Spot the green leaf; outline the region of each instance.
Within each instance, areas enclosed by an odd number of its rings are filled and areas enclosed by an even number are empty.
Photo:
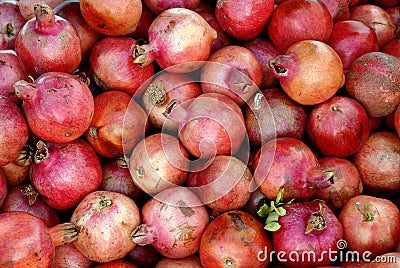
[[[271,223],[267,223],[264,228],[265,229],[268,231],[269,231],[273,232],[278,230],[282,227],[281,226],[278,222],[269,222]]]
[[[282,207],[278,207],[275,209],[276,213],[280,216],[282,216],[286,215],[286,210]]]
[[[269,214],[266,220],[266,223],[275,222],[277,222],[279,218],[279,217],[278,213],[274,212],[273,212]]]
[[[282,201],[284,193],[284,188],[281,188],[279,191],[277,196],[276,199],[275,203],[278,204]]]
[[[271,212],[271,208],[266,204],[265,204],[261,206],[257,213],[260,217],[267,217],[270,212]]]

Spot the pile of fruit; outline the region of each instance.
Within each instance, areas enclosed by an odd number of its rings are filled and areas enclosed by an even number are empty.
[[[77,267],[115,268],[127,267],[400,267],[400,0],[80,0],[2,0],[0,8],[0,267],[72,268]]]

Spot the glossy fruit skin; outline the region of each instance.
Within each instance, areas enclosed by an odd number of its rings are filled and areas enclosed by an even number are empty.
[[[347,248],[350,250],[356,250],[360,252],[370,251],[371,253],[368,257],[372,258],[376,256],[389,252],[394,249],[398,242],[398,238],[400,235],[400,227],[398,223],[399,215],[400,217],[399,210],[392,202],[387,199],[366,195],[359,195],[349,200],[341,211],[338,217],[343,227],[344,233],[344,238],[347,242]],[[356,203],[359,202],[361,210],[369,211],[368,212],[373,215],[371,220],[366,220],[357,208]],[[365,205],[370,205],[369,207],[365,209]],[[358,230],[357,234],[352,230]]]
[[[325,102],[320,104],[313,109],[308,117],[306,132],[310,140],[311,144],[325,156],[330,156],[347,157],[357,152],[369,137],[369,118],[363,106],[357,101],[351,98],[343,96],[335,96]]]
[[[95,84],[104,90],[109,91],[116,90],[124,92],[132,96],[139,90],[143,83],[144,83],[154,75],[154,64],[149,64],[145,66],[141,66],[135,63],[134,51],[138,41],[130,37],[124,36],[122,37],[107,37],[102,39],[93,46],[88,61],[90,69],[90,74]],[[114,67],[118,65],[118,70]]]
[[[74,26],[68,21],[61,17],[54,15],[54,10],[46,4],[35,5],[35,17],[26,22],[17,36],[14,45],[18,58],[27,74],[36,78],[41,75],[48,72],[60,72],[71,73],[76,70],[81,60],[81,56],[80,38]],[[64,59],[61,61],[57,61],[53,59]]]
[[[279,217],[278,223],[282,225],[280,229],[272,233],[273,248],[278,252],[285,252],[284,259],[288,261],[284,263],[286,267],[313,267],[329,265],[333,257],[338,254],[337,242],[343,238],[343,227],[336,216],[324,202],[295,202],[291,204],[282,206],[286,209],[286,215]],[[326,227],[322,229],[312,229],[310,233],[305,233],[309,220],[313,213],[320,212],[322,207],[322,217]],[[290,259],[289,254],[293,254],[293,256],[303,256],[304,252],[310,254],[310,251],[314,252],[315,258],[311,257],[309,261],[307,258]],[[325,254],[330,250],[332,253]],[[297,251],[298,255],[292,253]]]
[[[274,10],[274,0],[257,0],[245,1],[217,1],[215,9],[215,15],[219,23],[226,33],[239,40],[248,40],[260,34],[267,24]],[[246,12],[240,11],[245,4],[246,8]]]
[[[55,209],[62,210],[70,209],[74,206],[89,193],[98,189],[102,179],[102,170],[99,158],[91,146],[83,139],[78,139],[73,141],[65,143],[47,143],[48,157],[41,161],[36,160],[32,165],[30,173],[30,179],[33,186],[39,193],[45,202]]]
[[[89,259],[95,262],[108,262],[125,257],[136,245],[130,238],[132,231],[140,224],[141,220],[139,209],[135,202],[128,197],[120,193],[105,191],[95,191],[88,194],[82,199],[74,210],[71,216],[70,222],[76,225],[78,234],[78,238],[73,242],[77,249],[85,255]]]
[[[23,100],[22,107],[28,124],[31,131],[39,138],[49,142],[59,143],[72,141],[80,137],[86,131],[90,124],[93,117],[94,109],[94,101],[93,96],[88,86],[78,78],[70,74],[62,72],[47,72],[39,77],[32,83],[22,80],[15,83],[14,88],[17,96]]]
[[[269,66],[275,76],[279,79],[281,87],[291,99],[303,105],[314,105],[319,104],[327,100],[336,94],[339,89],[345,84],[345,78],[342,61],[334,49],[325,43],[317,40],[304,40],[296,43],[289,47],[285,54],[280,55],[269,61]]]
[[[5,267],[10,267],[10,262],[14,268],[32,267],[50,267],[53,258],[55,254],[55,249],[49,232],[47,227],[43,221],[28,213],[24,212],[12,212],[0,213],[0,221],[1,225],[0,234],[0,266]]]
[[[304,40],[316,40],[326,42],[329,38],[331,34],[333,26],[333,19],[328,9],[322,1],[318,0],[287,0],[277,6],[272,15],[267,26],[268,34],[272,42],[282,55],[285,53],[289,47],[297,42]]]
[[[201,262],[204,268],[215,267],[228,267],[233,265],[233,267],[267,267],[269,261],[268,257],[265,261],[260,261],[257,257],[260,251],[269,250],[273,249],[271,241],[263,227],[262,223],[248,213],[238,210],[232,210],[219,215],[207,226],[201,239],[199,254]]]

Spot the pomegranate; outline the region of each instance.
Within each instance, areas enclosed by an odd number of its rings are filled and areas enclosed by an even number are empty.
[[[167,133],[176,134],[179,126],[179,124],[165,116],[167,111],[172,107],[182,105],[186,105],[190,102],[189,100],[193,99],[201,94],[201,90],[200,85],[193,80],[189,75],[162,71],[155,76],[149,85],[145,90],[142,96],[142,104],[148,116],[149,121],[153,127]]]
[[[3,96],[0,96],[0,162],[0,166],[3,166],[17,159],[18,156],[28,140],[29,131],[27,123],[24,115],[17,105],[7,98]]]
[[[164,11],[155,18],[149,28],[148,35],[149,43],[135,47],[135,63],[145,66],[151,63],[155,60],[162,68],[172,72],[184,73],[193,71],[201,67],[205,61],[209,58],[213,42],[217,37],[217,33],[207,22],[201,15],[191,10],[184,8],[172,8]],[[167,68],[173,66],[173,68]]]
[[[60,223],[60,218],[56,210],[51,207],[46,203],[42,199],[38,194],[36,190],[30,185],[26,186],[22,185],[21,186],[11,187],[9,189],[3,205],[0,209],[0,213],[3,213],[13,211],[19,211],[26,212],[42,220],[48,228],[55,226]]]
[[[317,190],[323,189],[330,186],[334,173],[331,168],[321,167],[316,156],[313,152],[305,143],[298,139],[287,137],[281,137],[266,142],[258,151],[254,158],[254,162],[253,166],[254,172],[254,179],[261,192],[270,200],[275,200],[277,197],[281,188],[284,188],[284,195],[283,200],[287,201],[293,198],[297,200],[306,200],[311,198]]]
[[[176,185],[182,185],[186,180],[189,168],[189,155],[187,151],[179,141],[178,139],[171,135],[164,133],[155,133],[144,138],[136,145],[129,159],[129,168],[135,184],[142,190],[149,194],[155,194]]]
[[[379,47],[383,46],[387,43],[395,38],[395,33],[396,27],[390,15],[383,8],[376,5],[366,3],[366,4],[356,6],[350,9],[350,19],[362,21],[373,28],[377,36]]]
[[[199,254],[201,262],[204,268],[215,267],[267,267],[270,261],[268,258],[264,261],[257,258],[258,255],[266,249],[271,251],[272,247],[270,239],[263,227],[262,223],[248,213],[238,210],[231,210],[218,216],[207,226],[201,239]]]
[[[197,11],[208,23],[217,33],[217,37],[213,42],[211,50],[211,54],[212,53],[220,49],[225,46],[232,45],[233,41],[232,37],[227,34],[219,24],[218,21],[213,12],[199,12]]]
[[[29,20],[35,17],[34,10],[34,6],[37,4],[44,3],[46,4],[53,9],[55,8],[65,1],[66,0],[44,0],[40,1],[36,0],[18,0],[19,4],[20,13],[23,17],[25,20]]]
[[[393,22],[396,28],[396,30],[395,28],[396,38],[400,37],[400,6],[395,6],[387,8],[384,10],[389,14],[392,19]]]
[[[400,252],[390,252],[386,253],[376,257],[373,262],[369,265],[369,267],[374,268],[386,267],[387,268],[396,268],[400,265],[398,265],[400,257]]]
[[[281,252],[280,257],[284,262],[285,267],[319,267],[329,265],[332,259],[338,256],[338,243],[343,237],[343,228],[341,224],[329,207],[324,202],[316,201],[314,202],[296,202],[282,207],[285,211],[284,215],[280,216],[278,220],[280,228],[272,233],[273,248],[275,252]]]
[[[3,166],[0,166],[0,170],[4,173],[6,177],[7,185],[10,187],[19,185],[23,183],[28,177],[30,164],[22,166],[17,163],[15,162],[17,161],[13,161]]]
[[[125,195],[116,192],[100,191],[95,191],[86,195],[79,203],[73,212],[70,220],[76,227],[79,236],[73,242],[77,249],[85,256],[89,259],[95,262],[108,262],[125,257],[136,245],[130,240],[130,235],[135,228],[139,225],[141,220],[139,210],[135,202]]]
[[[186,188],[177,186],[162,191],[155,195],[153,198],[146,202],[142,208],[142,224],[137,227],[132,234],[132,240],[139,245],[143,245],[150,244],[165,257],[174,258],[183,258],[191,255],[198,251],[203,233],[209,222],[209,216],[205,207],[197,196],[193,192]]]
[[[188,151],[194,156],[200,158],[209,158],[216,155],[222,154],[229,155],[233,155],[237,153],[244,142],[246,133],[243,115],[239,106],[231,99],[219,93],[203,93],[192,101],[186,109],[181,109],[180,105],[171,111],[170,115],[172,119],[180,122],[179,131],[179,139]]]
[[[203,267],[199,258],[197,255],[193,255],[180,259],[175,259],[164,257],[159,260],[156,265],[155,268],[179,268],[177,267],[186,268],[203,268]]]
[[[136,265],[126,260],[120,259],[116,260],[115,260],[108,262],[104,263],[95,265],[94,268],[139,268]]]
[[[142,10],[142,1],[138,0],[121,0],[105,2],[100,0],[80,0],[80,10],[82,15],[89,26],[103,35],[120,36],[134,32],[140,19]]]
[[[397,133],[400,138],[400,105],[399,105],[394,113],[394,126]]]
[[[279,88],[270,88],[256,93],[253,99],[251,99],[245,107],[244,112],[245,123],[250,142],[255,148],[259,149],[261,145],[270,140],[279,137],[291,137],[301,139],[305,131],[307,116],[305,107],[292,100]]]
[[[93,117],[94,109],[94,101],[93,96],[88,86],[77,77],[67,73],[57,72],[49,72],[38,77],[35,81],[31,83],[24,80],[17,81],[14,85],[16,95],[23,100],[22,107],[26,117],[30,130],[39,138],[50,142],[67,142],[72,141],[80,137],[86,131],[90,124]]]
[[[267,27],[268,36],[269,36],[272,42],[281,54],[285,54],[291,45],[303,40],[311,40],[327,42],[331,34],[333,26],[333,19],[326,5],[320,0],[286,0],[277,6],[274,10],[269,20]]]
[[[4,173],[0,170],[0,208],[2,208],[2,206],[8,194],[8,187],[6,178]]]
[[[135,39],[128,37],[107,37],[96,43],[91,51],[89,59],[90,73],[96,85],[105,90],[117,90],[122,91],[130,95],[134,95],[141,85],[154,75],[154,64],[149,64],[146,66],[139,66],[138,64],[134,63],[135,59],[133,55],[137,42]],[[114,69],[118,65],[118,70]]]
[[[93,266],[93,262],[87,258],[77,249],[73,243],[68,243],[68,244],[57,246],[55,249],[55,255],[52,262],[51,267],[52,268],[69,268],[73,267],[86,268],[92,268]]]
[[[53,227],[49,229],[42,220],[26,212],[12,212],[0,213],[0,267],[49,267],[55,255],[55,247],[73,241],[77,236],[76,232],[73,225],[69,223],[61,224]]]
[[[379,46],[377,37],[375,32],[373,29],[363,22],[354,20],[344,20],[334,24],[333,28],[332,33],[327,43],[330,46],[335,50],[341,59],[345,72],[349,69],[352,63],[361,56],[366,53],[371,52],[375,52],[379,51]]]
[[[199,196],[202,201],[215,212],[224,212],[244,207],[249,200],[251,193],[249,190],[252,180],[252,174],[249,168],[241,161],[235,157],[223,155],[217,155],[209,165],[200,171],[194,171],[190,173],[188,180],[196,180],[196,188]]]
[[[318,105],[312,109],[308,117],[306,129],[306,133],[310,139],[312,145],[321,153],[326,156],[330,156],[347,157],[356,153],[369,137],[369,118],[363,106],[357,101],[352,98],[344,96],[333,96],[332,98]]]
[[[258,89],[262,82],[263,69],[260,62],[250,50],[242,46],[234,45],[230,45],[222,48],[212,54],[206,64],[202,67],[200,77],[202,92],[205,93],[219,93],[231,98],[241,107]]]
[[[273,12],[274,8],[274,0],[256,0],[248,1],[244,0],[240,1],[218,0],[216,4],[215,15],[219,23],[225,32],[237,39],[242,40],[248,40],[255,37],[261,33],[265,27]],[[246,6],[246,11],[242,10],[243,6]]]
[[[271,42],[261,37],[257,37],[244,43],[243,42],[243,46],[251,51],[261,63],[263,70],[263,77],[261,85],[261,89],[266,89],[277,85],[279,81],[275,77],[272,72],[268,67],[268,62],[280,54],[279,52]]]
[[[320,41],[312,40],[304,40],[294,44],[287,50],[285,54],[277,56],[269,61],[269,66],[275,76],[279,79],[282,89],[295,101],[303,105],[313,105],[321,103],[332,97],[345,83],[345,77],[343,69],[343,65],[339,56],[332,47]]]
[[[116,192],[124,194],[133,199],[136,203],[144,198],[144,194],[134,183],[131,175],[129,169],[129,167],[123,156],[113,159],[109,159],[102,164],[102,180],[99,190]]]
[[[148,30],[151,24],[156,17],[156,16],[146,5],[142,5],[142,11],[139,22],[137,24],[135,31],[127,35],[135,39],[141,39],[148,40]]]
[[[152,268],[155,266],[162,256],[151,244],[147,244],[149,245],[136,245],[134,249],[127,254],[126,259],[130,260],[134,263],[141,267],[146,268]]]
[[[386,253],[395,248],[399,240],[400,234],[400,227],[398,223],[400,214],[396,205],[387,199],[364,195],[359,195],[350,199],[342,209],[338,217],[343,227],[344,233],[344,238],[347,242],[347,248],[354,251],[363,252],[369,251],[369,258]],[[357,229],[357,235],[352,231]]]
[[[382,47],[380,51],[382,52],[398,58],[400,58],[400,38],[395,38],[397,39],[392,40]]]
[[[371,133],[367,141],[354,156],[353,161],[360,173],[363,184],[366,190],[377,195],[381,195],[385,196],[390,195],[394,195],[400,192],[400,183],[399,179],[400,173],[400,137],[392,132],[385,132],[380,131]]]
[[[98,189],[102,179],[102,168],[98,157],[90,145],[82,139],[78,139],[73,141],[64,143],[45,143],[40,140],[37,144],[37,149],[34,158],[34,162],[31,166],[30,177],[31,183],[38,192],[44,201],[54,208],[60,210],[65,210],[73,207],[84,197],[89,193]]]
[[[382,117],[369,117],[370,133],[377,131],[379,131],[381,128],[383,124],[383,120],[384,121]]]
[[[350,10],[349,1],[345,0],[322,0],[322,1],[327,7],[333,19],[334,24],[340,21],[346,20],[350,18]]]
[[[80,39],[81,55],[82,53],[81,59],[81,63],[86,61],[93,47],[102,37],[102,35],[88,25],[81,14],[79,1],[77,2],[63,2],[66,3],[58,8],[54,9],[55,14],[69,21],[74,27],[76,29]]]
[[[400,86],[400,59],[390,55],[380,52],[371,52],[363,55],[354,61],[352,65],[346,74],[346,80],[345,89],[347,93],[361,103],[370,117],[382,117],[394,112],[400,101],[400,91],[398,90]]]
[[[76,70],[81,60],[81,51],[79,35],[73,25],[68,21],[54,14],[54,10],[46,4],[42,3],[34,6],[35,17],[25,23],[15,40],[15,50],[20,61],[26,73],[36,78],[41,75],[48,72],[61,72],[70,73]]]
[[[168,9],[173,8],[186,8],[192,10],[194,9],[200,4],[201,0],[177,0],[173,1],[163,0],[143,0],[143,3],[154,13],[158,15],[159,14]]]
[[[358,195],[362,194],[363,190],[363,187],[360,174],[357,168],[352,161],[345,158],[335,157],[322,157],[318,159],[321,167],[332,168],[334,173],[333,182],[331,186],[325,189],[318,190],[314,195],[314,198],[324,200],[329,207],[335,212],[338,212],[347,202],[351,198]]]
[[[14,49],[15,38],[19,33],[26,21],[24,17],[20,14],[19,1],[8,0],[0,2],[0,50]]]
[[[102,93],[94,98],[94,114],[91,122],[85,133],[86,140],[90,143],[97,153],[103,157],[108,158],[113,158],[122,155],[124,150],[131,151],[137,142],[141,139],[147,127],[146,122],[146,116],[144,110],[126,93],[114,90]],[[129,114],[127,112],[129,106]]]
[[[13,103],[18,104],[22,101],[15,95],[15,91],[13,87],[14,83],[20,80],[27,80],[28,76],[25,72],[22,66],[18,60],[17,56],[14,50],[7,49],[5,50],[0,50],[0,75],[3,79],[0,79],[0,96],[4,96],[9,98]]]

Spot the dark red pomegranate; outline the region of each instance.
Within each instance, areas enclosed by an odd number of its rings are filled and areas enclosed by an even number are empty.
[[[143,0],[143,2],[153,13],[157,14],[157,15],[166,10],[172,8],[186,8],[192,10],[193,10],[200,4],[201,0],[176,0],[172,1],[166,0]]]
[[[400,58],[400,38],[395,38],[397,39],[392,40],[382,47],[380,51],[387,54],[391,55],[395,57]]]
[[[17,159],[18,156],[28,140],[29,131],[27,123],[24,115],[18,106],[6,97],[0,96],[0,162],[0,166],[3,166]]]
[[[145,66],[141,66],[135,63],[134,51],[138,41],[129,37],[107,37],[96,43],[91,51],[89,59],[90,74],[96,85],[105,90],[117,90],[122,91],[130,95],[134,95],[141,85],[154,75],[154,64],[149,64]],[[118,66],[118,70],[114,67]]]
[[[20,80],[28,80],[28,77],[18,59],[16,54],[14,50],[8,49],[0,50],[0,75],[3,79],[0,79],[0,95],[7,97],[13,102],[17,104],[21,103],[21,99],[15,95],[15,91],[13,87],[14,83]]]
[[[363,106],[357,101],[352,98],[341,96],[335,96],[330,99],[314,107],[308,117],[306,129],[307,135],[310,139],[311,144],[321,153],[326,156],[330,156],[347,157],[357,152],[365,143],[369,136],[369,118]]]
[[[162,256],[151,244],[149,245],[136,245],[134,249],[127,254],[126,259],[130,260],[134,263],[141,267],[146,268],[153,268]]]
[[[334,24],[337,22],[349,19],[350,17],[350,10],[349,1],[347,0],[322,0],[322,1],[327,7],[329,11],[332,16]]]
[[[79,35],[73,25],[68,21],[54,14],[54,10],[49,6],[44,4],[36,4],[34,8],[35,12],[35,18],[25,23],[15,41],[15,51],[27,74],[31,75],[35,78],[47,72],[61,72],[70,73],[76,70],[81,60],[81,51]]]
[[[317,190],[328,188],[331,184],[334,173],[331,168],[321,167],[315,154],[304,142],[299,139],[287,137],[281,137],[267,142],[260,148],[254,158],[254,162],[253,166],[255,187],[259,186],[260,191],[270,200],[275,200],[280,192],[281,188],[284,188],[284,193],[283,200],[288,201],[293,198],[296,200],[307,200],[311,198]]]
[[[139,22],[137,24],[135,31],[127,35],[132,37],[135,39],[141,39],[148,40],[148,30],[151,24],[156,17],[156,16],[146,5],[142,5],[142,11]]]
[[[55,255],[52,263],[51,268],[71,268],[75,267],[84,268],[92,268],[94,263],[86,257],[77,249],[73,243],[68,243],[68,244],[57,246],[55,249]]]
[[[18,35],[21,29],[26,22],[25,18],[21,15],[19,7],[19,1],[9,0],[0,2],[0,50],[12,49],[13,51],[16,36]]]
[[[273,12],[274,8],[274,0],[250,0],[252,1],[244,0],[237,1],[227,0],[220,0],[216,2],[215,15],[219,23],[225,32],[237,39],[242,40],[248,40],[255,37],[261,33],[265,27]],[[243,9],[244,5],[246,8],[245,12]]]
[[[267,26],[268,35],[275,46],[280,52],[282,54],[284,54],[290,46],[299,41],[306,40],[316,40],[324,42],[328,41],[332,31],[333,25],[333,19],[326,5],[320,0],[286,0],[277,6],[274,10]]]
[[[41,141],[38,142],[36,152],[34,158],[34,162],[31,167],[30,178],[32,184],[44,201],[54,208],[60,210],[64,210],[69,209],[76,205],[81,199],[89,193],[98,189],[102,179],[102,170],[100,161],[94,150],[87,142],[82,139],[78,139],[73,141],[64,143],[45,143]]]
[[[0,208],[2,208],[2,206],[5,200],[9,190],[8,189],[7,181],[4,173],[0,169]]]
[[[232,37],[227,34],[219,24],[218,21],[213,12],[198,12],[208,23],[217,33],[217,38],[213,41],[212,45],[211,52],[212,53],[216,51],[225,46],[232,45],[233,41]]]
[[[395,30],[396,36],[396,38],[400,37],[400,6],[395,6],[385,9],[385,10],[390,16],[391,17],[394,24],[396,28]]]
[[[254,96],[245,107],[244,112],[245,123],[250,142],[257,150],[261,145],[270,140],[279,137],[291,137],[301,139],[305,131],[307,116],[305,107],[297,103],[291,99],[279,88],[270,88],[257,93]]]
[[[344,70],[348,70],[353,62],[361,56],[366,53],[371,52],[375,52],[379,51],[379,46],[377,37],[375,32],[373,29],[363,22],[354,20],[344,20],[334,24],[333,28],[332,33],[327,43],[337,52],[342,61]]]
[[[11,187],[9,188],[8,193],[5,199],[3,206],[1,206],[0,213],[3,213],[13,211],[21,211],[26,212],[40,219],[45,223],[48,228],[52,227],[60,223],[60,218],[57,211],[44,202],[35,189],[30,185],[26,186],[22,184],[21,186]]]
[[[74,140],[80,137],[87,129],[93,117],[94,109],[94,101],[93,96],[88,86],[77,77],[66,73],[58,72],[47,72],[39,77],[33,82],[29,82],[22,80],[15,83],[14,87],[16,95],[23,100],[22,108],[24,112],[30,129],[36,136],[50,142],[66,142]]]
[[[80,0],[80,10],[86,22],[94,29],[102,34],[110,36],[122,36],[134,32],[140,19],[142,10],[142,1],[138,0],[119,0],[115,2],[113,1],[91,0]]]

